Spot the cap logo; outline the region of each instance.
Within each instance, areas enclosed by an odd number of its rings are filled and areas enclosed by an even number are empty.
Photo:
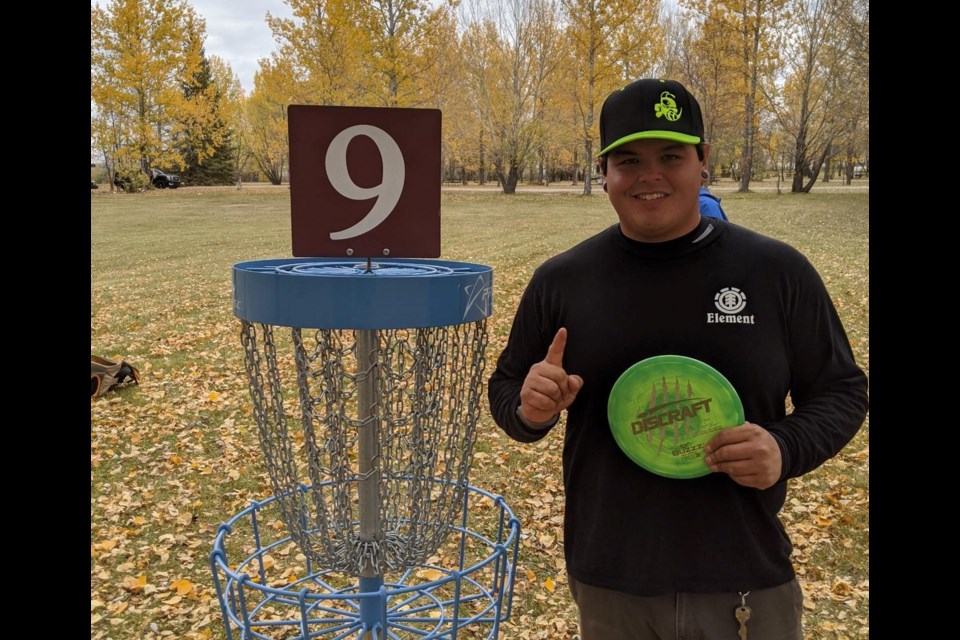
[[[675,95],[667,91],[663,91],[660,97],[660,102],[654,105],[655,116],[659,118],[663,117],[672,122],[678,121],[682,113],[682,109],[678,110],[675,101]]]

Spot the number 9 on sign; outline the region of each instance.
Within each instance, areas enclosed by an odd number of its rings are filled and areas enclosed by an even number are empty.
[[[440,256],[440,157],[442,120],[440,110],[433,109],[302,105],[289,105],[291,231],[293,254],[299,257],[348,256],[354,257],[435,258]]]
[[[331,232],[329,237],[333,240],[340,240],[352,238],[362,235],[376,228],[389,216],[400,199],[403,189],[405,177],[405,169],[404,160],[400,148],[392,137],[382,129],[369,125],[356,125],[345,129],[333,138],[327,150],[325,158],[325,168],[329,182],[336,191],[346,198],[359,201],[376,199],[370,211],[354,225],[342,230]],[[350,142],[357,136],[366,136],[375,143],[381,156],[383,169],[381,183],[372,187],[360,187],[351,178],[347,165],[347,150]]]

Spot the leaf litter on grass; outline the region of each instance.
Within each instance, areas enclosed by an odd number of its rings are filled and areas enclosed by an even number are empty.
[[[268,194],[220,191],[203,194],[127,195],[91,199],[91,352],[129,361],[143,373],[142,385],[126,387],[91,402],[91,639],[225,639],[208,560],[217,527],[250,504],[272,494],[261,459],[245,376],[238,323],[231,310],[230,267],[241,260],[289,256],[289,200],[286,191]],[[868,422],[838,457],[802,478],[792,480],[781,516],[794,544],[794,561],[805,595],[804,624],[808,640],[861,638],[869,635],[868,512],[869,429]],[[576,610],[568,591],[563,556],[562,427],[535,445],[520,445],[501,433],[482,406],[470,483],[504,496],[524,527],[512,613],[501,638],[570,640],[577,635]],[[514,311],[531,273],[542,261],[616,221],[604,196],[551,195],[444,194],[443,259],[479,262],[494,267],[494,312],[488,328],[487,377],[507,338]],[[804,251],[819,270],[844,321],[860,365],[869,371],[868,290],[866,195],[809,196],[725,195],[735,222],[783,239]],[[138,256],[133,268],[119,272],[112,266],[133,252]],[[490,219],[512,221],[506,237]]]

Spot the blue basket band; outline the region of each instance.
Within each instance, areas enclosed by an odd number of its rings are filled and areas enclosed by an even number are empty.
[[[484,265],[437,260],[397,259],[372,261],[369,272],[365,261],[322,258],[259,259],[233,265],[233,309],[236,317],[252,322],[280,326],[323,329],[393,329],[446,326],[476,321],[490,316],[492,312],[492,268]]]

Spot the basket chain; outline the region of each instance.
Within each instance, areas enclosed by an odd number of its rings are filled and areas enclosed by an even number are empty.
[[[278,362],[272,327],[243,321],[241,337],[246,356],[246,368],[264,460],[276,496],[281,496],[280,515],[304,555],[334,571],[357,572],[373,566],[377,571],[402,570],[425,562],[440,547],[462,509],[473,455],[485,363],[486,319],[452,326],[377,331],[369,354],[360,353],[360,330],[292,330],[294,362]],[[378,532],[370,539],[360,539],[358,486],[365,477],[360,471],[358,431],[373,426],[377,435],[367,474],[379,474]],[[284,402],[299,404],[302,434],[290,431]],[[359,406],[368,401],[358,389],[365,384],[373,386],[370,407]],[[299,489],[302,478],[314,487],[306,497]],[[283,373],[296,366],[295,387]]]

